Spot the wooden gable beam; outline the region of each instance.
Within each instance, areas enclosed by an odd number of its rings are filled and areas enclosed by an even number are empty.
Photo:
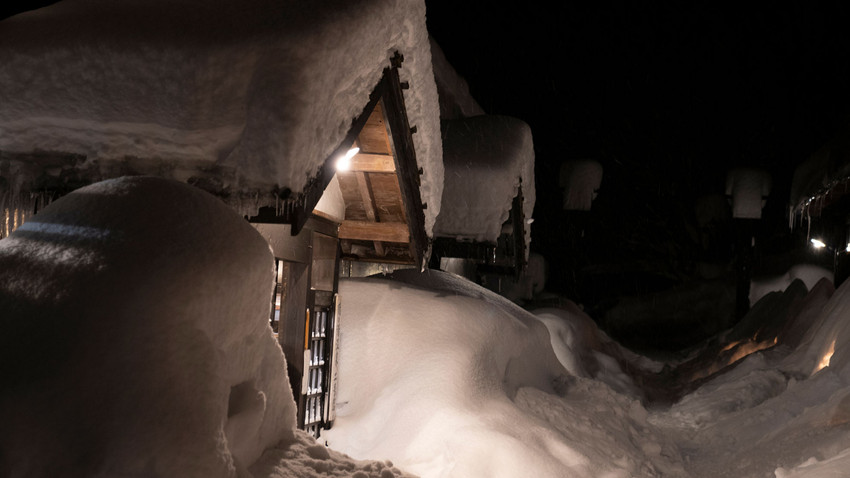
[[[352,157],[349,170],[356,172],[384,172],[395,173],[395,163],[393,158],[391,155],[360,153]]]
[[[409,125],[404,102],[403,90],[406,86],[400,82],[398,70],[401,66],[402,56],[397,54],[393,59],[393,67],[385,69],[381,85],[384,108],[383,112],[391,143],[397,173],[409,229],[409,242],[411,255],[417,264],[422,265],[425,251],[428,245],[428,238],[425,232],[424,205],[421,200],[420,189],[420,174],[413,144],[412,134],[416,133],[416,128]]]
[[[410,236],[407,224],[401,223],[381,223],[375,222],[346,220],[341,223],[339,229],[339,238],[342,239],[376,241],[402,243],[410,243]]]

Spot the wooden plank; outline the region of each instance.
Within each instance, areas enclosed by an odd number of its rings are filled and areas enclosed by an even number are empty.
[[[385,125],[382,104],[378,100],[366,121],[362,130],[359,135],[359,144],[362,153],[391,154],[391,151]]]
[[[401,192],[397,175],[394,173],[369,173],[368,176],[374,199],[376,216],[378,222],[408,222],[406,217],[405,208]]]
[[[368,221],[375,222],[376,220],[373,195],[371,189],[371,187],[364,172],[355,172],[355,176],[358,184],[358,189]]]
[[[308,305],[309,269],[307,264],[291,263],[287,269],[289,276],[287,280],[287,296],[281,304],[279,343],[287,358],[287,370],[292,390],[295,391],[295,399],[298,406],[298,423],[303,423],[304,412],[303,405],[303,398],[300,393],[303,377],[308,366],[305,368],[303,349],[303,331],[306,325],[306,312]]]
[[[402,89],[399,79],[397,68],[387,68],[382,81],[383,91],[381,102],[385,121],[392,144],[392,151],[397,163],[399,182],[410,230],[410,253],[420,265],[428,244],[428,239],[424,227],[424,206],[421,200],[419,171],[412,136],[412,131],[407,118]]]
[[[340,225],[339,234],[339,239],[363,240],[402,243],[410,243],[410,235],[407,224],[401,223],[380,223],[364,221],[350,221],[346,220]]]
[[[395,173],[395,162],[392,155],[384,154],[359,153],[352,157],[349,169],[350,171],[373,172]]]
[[[311,213],[316,216],[331,222],[337,223],[338,221],[337,219],[320,210],[314,209]]]
[[[357,180],[359,190],[368,221],[375,222],[377,221],[375,210],[375,201],[371,185],[366,173],[358,171],[354,173]],[[376,252],[380,257],[386,254],[385,250],[381,241],[374,241],[373,244]]]

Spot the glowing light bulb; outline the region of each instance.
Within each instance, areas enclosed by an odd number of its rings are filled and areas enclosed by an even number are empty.
[[[347,151],[346,154],[338,159],[335,164],[336,171],[346,171],[350,169],[351,162],[351,158],[359,152],[359,147],[354,147]]]
[[[826,244],[822,241],[818,239],[812,238],[810,241],[814,248],[818,249],[825,248]]]

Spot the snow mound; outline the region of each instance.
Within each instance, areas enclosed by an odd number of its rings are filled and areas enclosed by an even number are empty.
[[[403,468],[424,477],[517,477],[641,476],[651,469],[682,470],[669,459],[676,456],[675,445],[653,436],[645,411],[637,400],[619,395],[603,383],[568,376],[552,349],[547,329],[536,317],[506,299],[457,276],[437,271],[396,271],[390,280],[379,278],[341,280],[340,370],[335,427],[322,434],[330,446],[357,458],[388,458]],[[624,419],[627,425],[616,432],[598,424],[610,400],[620,402],[626,412],[608,420],[621,426]],[[547,421],[547,413],[556,406],[573,411],[555,424]],[[598,413],[588,415],[583,408],[587,400],[599,405]]]
[[[788,269],[784,274],[774,276],[754,278],[751,282],[749,297],[749,302],[751,307],[770,292],[783,291],[796,279],[800,279],[805,285],[808,290],[812,289],[819,280],[825,278],[832,282],[833,280],[833,273],[825,268],[811,264],[796,264]]]
[[[185,184],[151,177],[131,177],[100,182],[72,193],[52,204],[0,242],[0,377],[0,473],[4,476],[187,476],[226,477],[252,464],[267,447],[294,441],[295,407],[287,379],[285,361],[268,324],[274,263],[268,245],[248,223],[215,197]]]
[[[780,467],[775,470],[775,478],[809,478],[840,477],[845,476],[850,468],[850,447],[839,454],[828,459],[820,461],[814,457],[812,457],[791,469]]]
[[[549,332],[552,347],[561,364],[574,376],[588,378],[594,378],[606,384],[620,393],[637,396],[640,394],[630,377],[622,371],[617,358],[622,358],[620,347],[601,331],[592,319],[574,304],[568,302],[561,308],[549,308],[537,309],[533,311],[536,318],[546,325]],[[613,353],[605,353],[609,350]]]
[[[323,477],[380,478],[405,477],[413,477],[396,468],[390,461],[359,461],[328,448],[324,445],[317,442],[312,436],[301,430],[296,430],[296,441],[286,448],[277,448],[267,451],[249,470],[255,478],[294,478]]]

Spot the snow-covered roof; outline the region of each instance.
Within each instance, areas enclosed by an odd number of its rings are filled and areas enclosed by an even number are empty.
[[[846,127],[828,143],[815,152],[795,169],[792,181],[790,199],[790,208],[792,220],[797,213],[819,215],[822,208],[847,192],[850,179],[850,127]]]
[[[534,154],[531,130],[527,124],[515,118],[492,115],[483,115],[443,122],[443,134],[445,181],[441,213],[438,217],[434,230],[435,236],[452,237],[465,240],[495,242],[501,232],[502,225],[508,218],[513,200],[521,184],[524,201],[523,212],[526,219],[531,218],[535,201],[534,174]],[[527,233],[526,244],[531,240]]]
[[[227,193],[240,211],[248,213],[264,203],[263,194],[287,189],[299,194],[324,161],[341,146],[355,117],[359,116],[396,50],[405,57],[399,75],[410,87],[404,91],[408,120],[418,131],[413,136],[418,165],[423,169],[420,191],[425,204],[425,228],[429,234],[439,210],[443,182],[437,93],[433,75],[423,0],[388,0],[305,2],[269,0],[123,0],[68,0],[0,22],[0,170],[8,198],[38,187],[40,182],[91,181],[120,175],[145,173],[206,185]]]
[[[727,173],[725,194],[731,198],[732,204],[732,216],[738,218],[759,219],[772,185],[772,180],[770,174],[760,168],[735,168]]]
[[[438,44],[432,38],[431,47],[434,74],[439,95],[440,117],[443,122],[443,147],[445,182],[441,207],[434,230],[435,236],[494,243],[500,235],[503,223],[508,219],[513,200],[522,184],[524,218],[530,219],[535,205],[533,141],[530,128],[521,120],[505,116],[487,115],[471,94],[467,83],[448,62]],[[529,251],[530,228],[526,227],[525,250]]]
[[[442,50],[432,37],[431,42],[432,63],[439,96],[440,118],[444,120],[461,118],[486,114],[484,110],[471,95],[468,84],[464,78],[460,76],[446,58]]]
[[[599,162],[591,159],[568,160],[562,164],[559,171],[559,186],[564,188],[563,197],[563,210],[572,210],[589,211],[601,185],[603,174],[603,168]]]

